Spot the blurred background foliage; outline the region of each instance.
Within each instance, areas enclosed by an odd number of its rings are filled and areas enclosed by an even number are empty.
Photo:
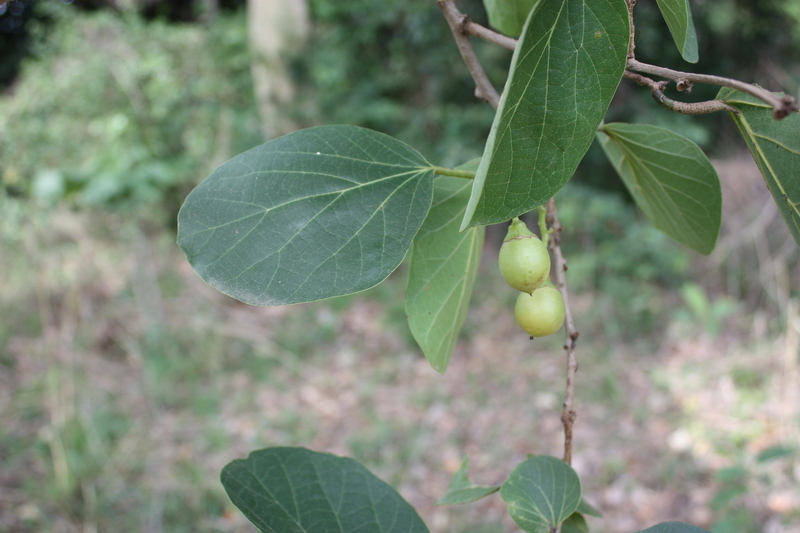
[[[162,222],[172,221],[183,198],[201,176],[232,155],[259,142],[257,125],[253,117],[246,34],[242,30],[244,13],[225,15],[208,27],[172,24],[161,20],[147,21],[133,13],[121,15],[105,10],[85,14],[68,5],[45,2],[36,6],[48,19],[30,31],[38,35],[33,55],[10,87],[10,94],[0,101],[0,125],[4,183],[10,192],[20,192],[46,202],[66,200],[77,206],[127,209],[157,204],[166,208]]]
[[[354,455],[402,490],[438,531],[501,531],[503,507],[487,502],[467,511],[432,508],[466,450],[486,483],[537,445],[537,454],[557,450],[561,372],[559,339],[542,340],[536,358],[514,333],[513,295],[498,279],[495,256],[502,227],[491,231],[474,302],[452,367],[443,378],[426,367],[405,326],[403,267],[381,286],[360,295],[287,308],[246,308],[199,283],[174,245],[175,215],[188,191],[228,157],[262,142],[250,68],[244,0],[15,0],[0,6],[0,270],[6,279],[0,293],[0,525],[11,531],[251,531],[221,492],[216,476],[225,462],[266,444],[306,445]],[[684,117],[655,106],[646,91],[624,80],[607,120],[647,122],[671,128],[695,140],[716,159],[726,197],[723,230],[717,251],[700,259],[644,222],[599,150],[592,149],[559,200],[573,301],[582,339],[580,471],[607,518],[597,531],[628,532],[676,515],[719,532],[792,530],[799,523],[797,426],[798,254],[755,168],[726,116]],[[284,113],[300,127],[342,122],[369,127],[405,140],[438,165],[456,165],[480,155],[493,116],[490,108],[474,98],[472,84],[434,0],[309,0],[312,29],[308,43],[285,58],[298,94]],[[797,94],[800,77],[800,9],[794,0],[692,0],[702,59],[696,67],[682,63],[653,1],[638,0],[637,54],[644,61],[749,80]],[[503,83],[511,53],[477,41],[476,47],[497,87]],[[479,23],[487,23],[479,0],[462,0],[459,7]],[[697,85],[689,100],[713,98],[716,89]],[[518,402],[531,397],[536,409]]]
[[[78,205],[118,207],[165,201],[174,209],[188,189],[223,159],[260,142],[251,95],[244,2],[231,0],[210,11],[207,3],[184,1],[147,2],[127,8],[115,2],[80,0],[67,4],[54,0],[16,0],[0,7],[0,81],[7,89],[0,103],[0,173],[6,190],[48,199],[69,198]],[[492,110],[474,98],[469,73],[454,58],[454,46],[434,2],[429,0],[349,1],[312,0],[309,7],[314,29],[306,46],[288,58],[299,95],[288,113],[302,126],[329,123],[357,124],[390,134],[416,146],[436,164],[456,165],[479,155],[491,122]],[[795,23],[800,12],[792,0],[704,0],[693,5],[701,52],[697,71],[732,76],[797,93],[800,34]],[[653,105],[647,91],[625,82],[607,120],[650,122],[682,132],[716,156],[738,143],[723,114],[694,117],[680,116]],[[649,29],[637,37],[639,59],[675,68],[684,68],[654,2],[643,1],[636,11],[639,25]],[[577,178],[593,186],[625,192],[598,150],[592,150]],[[475,44],[497,87],[503,83],[511,52],[479,42]],[[462,1],[462,10],[484,25],[486,17],[479,0]],[[698,85],[688,99],[713,99],[716,88]]]

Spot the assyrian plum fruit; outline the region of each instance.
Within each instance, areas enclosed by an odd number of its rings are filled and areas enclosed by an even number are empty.
[[[509,227],[508,232],[500,249],[498,262],[502,276],[510,286],[524,293],[531,294],[545,282],[548,277],[550,269],[550,257],[546,246],[536,235],[529,231],[525,223],[515,217]]]
[[[541,337],[551,335],[560,329],[565,319],[566,310],[562,295],[556,288],[546,285],[535,290],[532,294],[520,293],[515,306],[515,317],[520,326],[532,337]]]

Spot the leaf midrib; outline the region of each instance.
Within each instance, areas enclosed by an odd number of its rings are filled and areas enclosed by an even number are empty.
[[[398,193],[410,180],[406,180],[406,182],[391,192],[377,208],[375,208],[370,216],[351,237],[347,240],[334,252],[329,255],[325,262],[320,262],[315,269],[311,271],[308,275],[302,282],[298,284],[296,289],[289,297],[293,297],[296,293],[302,289],[306,283],[326,261],[335,256],[345,247],[356,238],[359,237],[364,229],[384,207],[388,201]],[[265,290],[271,285],[274,278],[278,271],[277,267]],[[275,253],[279,253],[292,241],[290,239]],[[383,235],[384,243],[388,234],[384,231]],[[260,261],[263,261],[275,254],[271,254]],[[321,210],[314,218],[321,214]],[[363,276],[363,269],[360,275]]]
[[[784,188],[782,183],[773,168],[771,163],[764,153],[763,149],[758,141],[756,136],[744,115],[739,115],[738,119],[752,139],[753,145],[757,150],[759,157],[764,163],[772,178],[780,190],[781,194],[785,200],[790,209],[794,211],[795,216],[800,216],[800,209],[798,209],[798,204],[790,199]]]

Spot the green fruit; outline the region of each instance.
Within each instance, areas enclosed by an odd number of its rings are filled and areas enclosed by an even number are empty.
[[[544,286],[535,290],[532,294],[520,293],[515,306],[515,317],[520,326],[532,337],[541,337],[551,335],[560,329],[565,319],[566,310],[562,295],[556,288],[549,286]]]
[[[509,227],[508,232],[500,249],[498,262],[502,276],[510,286],[522,292],[530,294],[543,284],[549,275],[550,267],[550,257],[546,246],[538,237],[528,230],[527,225],[515,217]]]

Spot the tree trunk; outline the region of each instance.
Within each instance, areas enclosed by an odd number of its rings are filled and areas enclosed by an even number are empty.
[[[294,92],[284,59],[288,51],[301,46],[309,30],[309,22],[307,0],[248,0],[248,28],[250,44],[254,57],[251,67],[262,132],[266,140],[271,139],[295,129],[291,121],[281,110],[292,100]]]

